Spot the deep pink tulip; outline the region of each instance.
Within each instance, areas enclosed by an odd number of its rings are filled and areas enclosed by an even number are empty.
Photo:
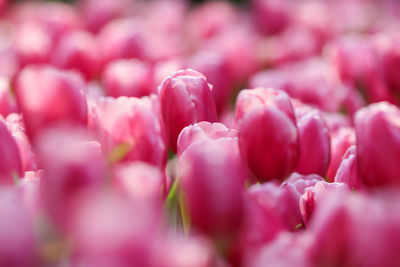
[[[110,63],[107,67],[103,75],[103,81],[104,85],[107,95],[115,97],[123,96],[134,97],[140,97],[144,96],[149,95],[155,91],[153,80],[153,71],[149,64],[142,62],[138,60],[120,60]]]
[[[233,138],[231,139],[237,138],[237,130],[227,128],[226,126],[220,123],[212,123],[204,121],[186,127],[182,130],[178,138],[177,146],[177,150],[178,156],[182,154],[189,146],[196,142],[201,141],[205,139],[210,139],[217,140],[223,138]]]
[[[139,161],[115,167],[113,182],[116,189],[134,199],[154,203],[155,207],[161,208],[165,189],[165,178],[158,167]]]
[[[74,265],[97,266],[150,266],[152,248],[154,245],[156,237],[160,235],[162,222],[160,214],[154,211],[146,201],[137,201],[112,191],[90,191],[82,192],[75,202],[72,215],[68,218],[71,225],[69,235],[74,245],[71,260]],[[94,218],[96,218],[96,223],[92,223]]]
[[[42,132],[37,139],[37,150],[40,163],[44,170],[44,173],[41,184],[41,191],[44,205],[52,219],[62,227],[68,227],[68,216],[70,216],[72,202],[78,193],[88,188],[94,188],[99,189],[105,185],[105,161],[103,157],[100,144],[93,139],[85,130],[81,129],[63,128],[52,128]]]
[[[49,62],[51,54],[53,50],[53,45],[51,37],[44,27],[38,23],[32,22],[28,22],[18,25],[14,39],[14,45],[21,63],[23,67],[30,64],[41,64]]]
[[[33,224],[16,190],[9,188],[0,188],[0,234],[1,238],[0,247],[0,266],[13,266],[17,267],[30,266],[35,266],[37,263],[35,257],[36,251]]]
[[[102,29],[104,25],[113,20],[130,12],[132,5],[132,1],[126,0],[104,0],[100,2],[93,0],[85,0],[80,3],[81,4],[80,9],[81,7],[83,13],[86,26],[90,31],[97,32]]]
[[[307,250],[311,242],[310,238],[306,235],[302,235],[292,234],[284,232],[277,237],[277,239],[261,248],[260,251],[250,257],[246,261],[246,266],[257,267],[273,267],[271,266],[288,267],[294,266],[303,267],[311,267],[312,264],[308,257]]]
[[[251,8],[255,24],[260,31],[265,34],[271,34],[280,32],[288,26],[290,22],[291,18],[291,10],[293,7],[292,1],[288,0],[281,1],[273,0],[253,0]]]
[[[16,97],[19,108],[23,115],[28,136],[32,138],[43,128],[56,124],[64,124],[86,125],[87,121],[87,105],[84,93],[84,83],[79,77],[71,73],[58,70],[52,67],[31,66],[24,69],[19,75],[16,82]]]
[[[96,78],[99,73],[100,67],[100,58],[98,49],[95,38],[90,33],[80,30],[76,30],[64,36],[59,42],[55,50],[53,57],[53,63],[59,68],[78,71],[87,80],[94,78]]]
[[[293,121],[277,108],[269,107],[254,108],[246,114],[240,122],[238,127],[239,135],[239,145],[242,158],[247,165],[250,171],[260,180],[265,181],[274,179],[278,180],[282,180],[296,168],[299,157],[299,137],[297,128]]]
[[[0,164],[0,184],[13,184],[13,179],[17,179],[22,176],[22,166],[20,154],[15,140],[9,131],[6,124],[3,120],[0,120],[0,159],[1,157]]]
[[[296,123],[296,119],[293,107],[289,96],[283,91],[270,88],[263,88],[259,87],[259,88],[243,90],[238,95],[236,103],[236,110],[235,119],[237,124],[239,124],[241,119],[254,108],[265,107],[275,108],[281,111],[294,123]]]
[[[320,200],[322,196],[326,194],[330,191],[344,191],[342,192],[350,191],[348,186],[343,183],[329,183],[322,181],[317,183],[312,187],[307,188],[304,193],[300,198],[299,204],[300,206],[300,211],[304,222],[306,226],[307,226],[312,218],[313,214],[320,204]]]
[[[317,174],[324,177],[329,166],[330,156],[330,150],[331,148],[329,131],[325,123],[319,110],[304,106],[302,107],[296,108],[297,122],[297,126],[299,131],[300,147],[300,156],[296,171],[297,172],[303,174]]]
[[[244,184],[246,177],[245,169],[241,161],[236,138],[224,138],[217,140],[207,139],[194,143],[185,150],[179,157],[179,180],[182,186],[185,202],[189,212],[191,223],[194,227],[221,241],[233,238],[241,223],[243,218],[243,198]]]
[[[200,72],[189,69],[187,70],[182,70],[174,73],[163,81],[159,88],[159,94],[161,105],[161,111],[167,133],[167,137],[170,148],[175,152],[177,151],[177,139],[179,134],[184,127],[197,122],[204,121],[215,122],[217,118],[215,102],[212,94],[212,90],[205,77]]]
[[[334,179],[335,182],[344,183],[348,185],[352,189],[358,190],[364,187],[363,183],[359,174],[357,161],[356,150],[356,146],[351,146],[346,152],[343,156],[340,166],[338,167],[336,175]]]
[[[388,38],[385,36],[389,40],[383,40],[388,43],[383,53],[383,63],[382,65],[386,81],[390,88],[391,89],[398,92],[400,91],[400,80],[399,76],[400,62],[400,40],[395,38]]]
[[[372,187],[400,185],[400,166],[398,163],[400,159],[400,141],[399,137],[400,129],[400,124],[397,122],[400,115],[400,110],[395,106],[385,102],[370,105],[358,111],[355,118],[355,125],[357,148],[357,157],[360,176],[365,184],[369,187]]]
[[[342,158],[350,146],[355,145],[355,133],[353,128],[349,127],[342,127],[335,131],[331,135],[331,151],[330,162],[329,167],[327,173],[327,178],[329,182],[333,182],[336,175],[338,169],[342,161]]]
[[[164,126],[161,119],[158,99],[155,97],[134,98],[120,97],[116,99],[110,98],[101,99],[98,102],[91,115],[91,120],[93,120],[93,127],[97,133],[104,148],[110,157],[117,152],[116,158],[111,161],[143,161],[148,162],[158,167],[163,168],[166,163],[167,151]]]
[[[13,113],[6,117],[6,121],[8,128],[14,139],[18,148],[21,159],[22,167],[23,171],[35,171],[37,168],[37,161],[36,157],[33,152],[31,144],[26,134],[26,131],[23,123],[23,119],[21,115],[16,113]]]
[[[98,36],[98,43],[102,59],[103,67],[112,61],[118,59],[137,58],[141,59],[145,57],[145,51],[143,34],[141,32],[141,23],[132,19],[122,19],[113,20],[102,29]]]

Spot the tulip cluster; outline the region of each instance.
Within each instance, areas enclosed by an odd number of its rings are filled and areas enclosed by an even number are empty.
[[[253,0],[239,6],[224,0],[192,4],[184,0],[78,0],[71,4],[59,2],[16,2],[0,0],[0,266],[175,267],[400,267],[400,2],[395,0]]]

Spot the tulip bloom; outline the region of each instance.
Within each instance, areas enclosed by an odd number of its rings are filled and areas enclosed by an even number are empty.
[[[342,161],[342,158],[350,146],[355,145],[355,133],[353,128],[349,127],[342,127],[335,131],[331,135],[331,151],[329,167],[327,173],[327,178],[329,182],[332,182],[334,179],[338,169]]]
[[[367,187],[394,186],[400,186],[400,166],[398,163],[400,160],[400,140],[399,136],[400,130],[399,118],[400,114],[400,110],[395,106],[385,102],[373,104],[358,111],[355,117],[355,125],[357,145],[357,157],[360,176]]]
[[[144,161],[152,164],[160,168],[165,167],[167,154],[164,127],[161,120],[158,100],[154,97],[132,98],[121,97],[116,99],[110,98],[101,99],[94,108],[90,118],[93,120],[93,128],[97,133],[104,148],[110,157],[121,149],[120,155],[111,161]]]
[[[29,266],[33,266],[37,265],[35,257],[35,239],[33,226],[29,216],[17,192],[9,188],[1,188],[0,193],[0,234],[1,238],[0,247],[0,266],[14,266],[18,267]]]
[[[34,66],[25,68],[19,75],[16,84],[16,97],[18,105],[23,115],[27,133],[30,138],[34,137],[41,129],[56,124],[63,124],[86,125],[87,121],[87,107],[86,98],[83,91],[84,87],[84,83],[78,76],[50,67],[45,67]]]
[[[239,125],[239,145],[242,158],[246,163],[251,172],[260,180],[265,181],[274,179],[278,180],[282,180],[296,168],[299,157],[299,144],[298,131],[296,126],[291,119],[278,109],[265,107],[254,109],[244,116]]]
[[[217,116],[215,102],[212,94],[212,90],[205,77],[200,72],[189,69],[187,70],[182,70],[174,73],[163,81],[159,88],[159,94],[161,105],[161,111],[167,133],[167,137],[170,148],[175,152],[177,151],[177,139],[179,134],[183,128],[191,124],[202,121],[206,121],[213,122],[217,120]]]
[[[231,139],[237,138],[237,130],[227,128],[224,124],[218,123],[212,123],[204,121],[186,127],[182,130],[178,138],[177,147],[178,156],[180,155],[193,143],[207,139],[217,140],[223,138],[233,138]]]
[[[321,176],[325,176],[329,164],[330,156],[330,138],[329,131],[322,117],[321,113],[317,110],[305,106],[296,109],[297,119],[297,125],[299,130],[300,146],[300,158],[296,170],[296,172],[303,174],[317,174]]]
[[[85,189],[100,189],[105,183],[105,161],[103,157],[100,144],[92,139],[92,137],[85,131],[81,129],[61,128],[53,128],[42,132],[37,141],[37,149],[40,162],[45,172],[44,173],[41,185],[41,192],[43,196],[43,202],[51,217],[62,227],[68,227],[67,220],[71,210],[71,204],[76,196]]]
[[[326,194],[330,191],[341,191],[346,192],[350,190],[347,185],[343,183],[329,183],[322,181],[316,184],[312,187],[307,188],[304,193],[300,198],[300,203],[299,201],[301,215],[305,224],[308,225],[314,213],[316,208],[320,205],[320,200],[324,194]]]
[[[194,143],[185,150],[179,157],[180,181],[182,186],[185,202],[189,212],[192,225],[198,229],[217,239],[221,239],[231,238],[241,224],[243,216],[243,198],[244,182],[246,178],[246,174],[245,169],[241,162],[236,139],[223,138],[218,140],[207,139]]]
[[[104,85],[107,95],[115,97],[123,96],[134,97],[140,97],[144,96],[149,95],[153,92],[153,73],[151,68],[149,64],[142,62],[138,60],[119,60],[113,62],[108,65],[104,73],[103,77],[103,81]]]
[[[58,67],[64,69],[70,70],[74,70],[80,72],[86,80],[89,80],[96,77],[99,73],[100,67],[100,59],[98,49],[95,38],[89,33],[84,31],[80,31],[76,30],[64,36],[59,42],[58,46],[55,51],[53,59],[54,64]]]
[[[15,140],[12,136],[7,127],[5,123],[0,119],[0,184],[12,184],[14,179],[18,179],[22,174],[22,166],[20,154]]]
[[[351,146],[344,155],[341,163],[337,171],[334,181],[347,184],[351,189],[362,189],[363,187],[363,183],[360,176],[359,176],[357,160],[356,153],[356,146]]]

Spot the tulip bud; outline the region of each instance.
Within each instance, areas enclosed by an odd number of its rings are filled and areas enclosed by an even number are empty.
[[[343,127],[335,131],[331,135],[331,151],[330,162],[329,167],[327,173],[327,178],[329,182],[333,182],[336,175],[338,169],[342,161],[342,158],[350,146],[355,145],[355,133],[353,128],[349,127]]]
[[[278,180],[282,180],[296,168],[299,157],[299,144],[298,131],[296,126],[291,119],[277,108],[264,107],[251,110],[243,118],[239,124],[239,146],[242,158],[247,165],[250,171],[260,180],[265,181],[274,179]]]
[[[341,163],[337,171],[334,181],[336,182],[348,184],[349,188],[358,190],[363,188],[363,183],[359,175],[358,171],[358,167],[356,155],[356,146],[351,146],[344,155]]]
[[[216,108],[211,87],[207,82],[206,78],[200,73],[193,70],[189,69],[176,72],[165,79],[159,88],[159,94],[161,105],[161,111],[167,133],[167,137],[170,148],[175,152],[177,151],[177,139],[179,134],[183,128],[191,124],[202,121],[208,121],[213,122],[217,120]]]
[[[14,179],[18,179],[22,174],[22,166],[21,159],[17,145],[14,139],[7,128],[6,124],[0,119],[0,184],[12,184]]]
[[[241,224],[243,216],[243,196],[244,182],[246,178],[245,168],[242,165],[237,145],[237,139],[232,139],[224,138],[217,140],[207,139],[194,143],[185,150],[179,158],[180,180],[182,185],[185,202],[188,209],[192,225],[198,229],[217,239],[227,240],[225,238],[232,238]]]
[[[299,131],[300,145],[300,156],[296,171],[297,172],[303,174],[310,174],[314,173],[324,177],[328,167],[330,158],[330,138],[329,131],[323,119],[321,114],[318,110],[307,107],[296,108],[297,122],[297,126]]]
[[[27,212],[23,205],[23,204],[16,191],[15,191],[10,188],[2,188],[0,191],[0,234],[1,238],[0,245],[0,266],[14,266],[18,267],[29,266],[35,266],[37,263],[35,259],[35,241],[33,225]]]
[[[144,40],[141,32],[140,31],[140,24],[132,19],[124,19],[120,18],[112,21],[103,28],[99,34],[98,37],[99,48],[101,53],[103,66],[105,66],[112,61],[118,59],[137,58],[141,59],[145,57]]]
[[[22,167],[23,171],[35,171],[37,168],[37,161],[36,157],[33,152],[32,147],[26,134],[25,128],[23,123],[23,119],[21,115],[13,113],[6,118],[6,122],[9,129],[15,141],[18,148],[21,159]]]
[[[153,203],[156,208],[161,208],[164,194],[165,184],[165,178],[157,167],[144,162],[134,162],[132,163],[116,167],[113,182],[114,180],[114,185],[119,191],[136,200],[145,201],[149,203]]]
[[[120,60],[112,62],[108,65],[104,73],[103,80],[105,89],[108,95],[115,97],[123,96],[134,97],[140,97],[144,96],[149,95],[153,92],[153,75],[151,67],[146,63],[142,62],[138,60]]]
[[[312,266],[307,254],[307,249],[310,243],[310,238],[306,235],[297,235],[284,232],[277,237],[277,239],[261,248],[260,251],[251,257],[248,258],[245,265],[247,266],[256,267],[276,266],[285,267],[297,266],[300,267],[310,267]]]
[[[239,94],[237,98],[235,119],[237,124],[239,124],[241,119],[254,108],[263,107],[268,107],[275,108],[281,111],[290,119],[296,124],[296,119],[291,101],[288,95],[284,92],[280,90],[276,90],[271,88],[267,88],[267,89],[259,87],[254,89],[246,90],[242,90]]]
[[[93,126],[97,132],[106,152],[108,153],[114,163],[120,161],[144,161],[155,165],[160,168],[165,167],[167,153],[165,141],[165,134],[160,115],[158,100],[154,97],[134,98],[121,97],[116,99],[110,98],[106,98],[99,101],[92,114]],[[121,154],[113,156],[114,153]]]
[[[70,206],[77,194],[84,189],[91,188],[100,189],[105,183],[105,162],[103,158],[101,148],[98,142],[93,141],[92,137],[83,130],[66,128],[57,128],[55,129],[49,129],[41,133],[37,141],[37,150],[39,158],[44,170],[44,174],[41,185],[44,204],[52,218],[63,227],[66,226],[68,216],[70,215]]]
[[[83,76],[87,80],[94,78],[99,74],[100,60],[97,45],[94,37],[90,33],[83,31],[79,31],[77,30],[66,35],[60,40],[54,54],[53,61],[56,66],[63,69],[79,71]]]
[[[400,125],[398,121],[400,114],[400,110],[395,106],[385,102],[370,105],[358,111],[355,117],[355,125],[357,145],[357,154],[358,168],[362,179],[366,186],[370,187],[391,186],[400,186],[400,166],[398,163],[400,159],[400,141],[399,137],[400,129]]]
[[[23,115],[28,137],[33,138],[42,128],[57,124],[63,124],[86,125],[87,121],[87,106],[86,99],[83,92],[84,86],[83,81],[71,73],[61,71],[51,67],[36,67],[32,66],[24,69],[19,75],[16,84],[16,97],[18,105]]]
[[[207,139],[217,140],[223,138],[237,138],[237,130],[227,128],[226,126],[220,123],[212,123],[204,121],[186,127],[182,130],[178,138],[177,147],[178,156],[180,155],[193,143]]]
[[[347,192],[349,189],[347,185],[343,183],[329,183],[322,181],[316,184],[312,187],[307,188],[304,193],[300,198],[300,210],[304,223],[308,225],[314,213],[316,208],[318,208],[321,197],[331,191]]]

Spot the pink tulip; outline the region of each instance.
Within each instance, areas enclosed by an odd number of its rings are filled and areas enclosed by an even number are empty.
[[[92,115],[93,126],[96,131],[106,152],[112,157],[113,153],[121,154],[111,161],[145,161],[161,168],[165,167],[167,154],[164,127],[161,120],[158,100],[154,97],[132,98],[121,97],[116,99],[110,98],[101,99],[94,108]]]
[[[280,32],[287,27],[290,22],[291,18],[291,9],[294,7],[290,0],[279,1],[275,0],[253,0],[251,6],[255,24],[259,30],[263,33],[267,34],[271,34]]]
[[[337,171],[334,181],[336,182],[348,184],[349,188],[357,190],[362,189],[363,189],[364,186],[358,171],[358,167],[356,153],[356,146],[351,146],[344,155],[341,163]]]
[[[23,123],[23,119],[21,115],[13,113],[6,117],[6,121],[8,128],[14,139],[18,148],[21,159],[22,167],[23,171],[35,171],[37,168],[37,161],[36,157],[33,152],[31,144],[26,134],[26,131]]]
[[[188,70],[182,70],[174,73],[163,81],[159,88],[159,94],[161,105],[161,112],[165,124],[169,146],[174,152],[178,151],[176,145],[178,136],[183,128],[191,124],[202,121],[206,121],[213,122],[217,120],[216,108],[211,87],[207,82],[206,78],[200,73],[189,68]]]
[[[31,64],[41,64],[49,62],[51,54],[53,50],[53,45],[51,37],[44,27],[38,23],[30,22],[25,22],[27,23],[20,24],[16,30],[16,34],[14,38],[14,44],[21,63],[24,66]]]
[[[239,145],[242,158],[247,165],[250,171],[260,180],[265,181],[274,179],[278,180],[282,180],[296,168],[299,157],[299,139],[297,127],[289,117],[278,109],[273,107],[261,107],[253,109],[245,115],[239,124]]]
[[[99,74],[100,66],[100,59],[98,49],[95,38],[89,33],[81,30],[77,30],[65,35],[59,42],[54,54],[53,59],[54,64],[58,67],[63,69],[72,70],[78,71],[87,80],[94,78]]]
[[[0,193],[0,234],[1,238],[0,247],[0,266],[14,266],[18,267],[29,266],[35,266],[37,263],[35,257],[36,252],[34,231],[32,222],[23,204],[16,191],[10,188],[1,188]]]
[[[141,31],[141,23],[132,19],[117,19],[106,25],[101,31],[98,36],[98,43],[104,67],[113,60],[120,59],[137,58],[141,59],[145,57],[145,53],[144,40]]]
[[[360,176],[367,187],[391,186],[396,186],[400,185],[400,167],[397,163],[400,158],[400,146],[398,134],[400,131],[400,126],[397,120],[400,115],[400,111],[396,106],[384,102],[373,104],[358,111],[355,118],[355,125],[357,145],[357,159]]]
[[[350,146],[355,145],[355,133],[353,128],[347,127],[342,127],[336,131],[331,134],[331,153],[330,158],[331,158],[329,166],[327,173],[327,178],[329,182],[332,182],[334,179],[338,169],[342,161],[342,158]]]
[[[297,172],[303,174],[310,174],[314,173],[324,177],[329,166],[330,154],[330,134],[319,110],[306,107],[301,107],[296,109],[297,121],[297,126],[299,130],[300,146],[300,156],[296,171]]]
[[[386,81],[390,88],[391,89],[398,92],[400,91],[400,80],[399,76],[400,62],[400,40],[393,38],[387,38],[390,40],[387,40],[388,44],[383,53],[383,69]]]
[[[321,197],[326,194],[330,191],[337,191],[342,192],[340,191],[346,192],[350,190],[347,185],[343,183],[329,183],[322,181],[316,184],[312,187],[307,188],[304,193],[300,198],[300,211],[304,222],[307,227],[315,211],[319,206]]]
[[[264,107],[268,107],[275,108],[281,111],[294,123],[296,123],[296,119],[293,107],[290,99],[288,95],[284,92],[280,90],[276,90],[271,88],[263,88],[259,87],[254,89],[242,90],[239,94],[237,98],[236,105],[236,114],[235,119],[237,124],[239,124],[241,119],[254,108]]]
[[[244,182],[246,178],[246,174],[245,169],[241,162],[236,138],[225,138],[217,140],[207,139],[194,143],[185,150],[179,157],[180,182],[182,186],[185,202],[189,212],[191,224],[197,229],[217,239],[224,240],[233,238],[243,219],[243,200]]]
[[[86,26],[90,31],[97,32],[102,29],[104,25],[113,20],[127,13],[129,13],[132,6],[132,2],[128,0],[105,0],[101,1],[101,3],[95,0],[86,0],[82,1],[80,7],[82,10],[86,24]]]
[[[287,267],[295,266],[304,267],[311,267],[312,265],[308,257],[307,253],[307,249],[310,243],[310,238],[306,235],[298,235],[287,233],[281,233],[277,238],[277,239],[261,248],[259,252],[255,254],[255,256],[248,258],[245,265],[253,267],[268,267],[272,266]]]
[[[161,220],[160,215],[150,208],[146,201],[136,201],[119,194],[113,191],[85,191],[77,198],[73,207],[73,212],[69,219],[71,226],[69,235],[74,245],[72,255],[72,262],[74,265],[97,266],[150,266],[151,249],[154,245],[156,237],[161,234]],[[96,218],[96,223],[93,223],[93,218]]]
[[[51,67],[36,67],[32,66],[24,69],[18,76],[16,84],[16,97],[18,105],[23,115],[27,133],[30,138],[34,137],[41,129],[51,125],[64,123],[78,125],[85,125],[87,122],[87,106],[86,99],[83,92],[84,86],[83,81],[71,73],[61,71]]]
[[[154,203],[155,207],[161,208],[163,198],[165,189],[165,179],[159,168],[144,162],[134,162],[132,163],[116,167],[114,177],[114,186],[122,193],[132,198],[151,203]]]
[[[218,140],[224,138],[229,138],[233,139],[237,138],[237,130],[227,128],[226,126],[220,123],[212,123],[204,121],[186,127],[182,130],[178,138],[177,147],[178,156],[182,154],[189,146],[196,142],[201,141],[207,139]]]
[[[81,129],[61,128],[54,128],[42,132],[37,141],[37,149],[40,162],[45,172],[42,179],[41,188],[44,204],[52,218],[62,227],[68,227],[67,222],[68,217],[71,211],[71,204],[76,196],[83,190],[88,188],[99,189],[105,184],[105,161],[103,157],[100,144],[94,140],[87,132]]]
[[[20,154],[15,140],[12,136],[3,120],[0,120],[0,164],[0,184],[13,184],[13,180],[19,178],[22,174],[22,166]]]
[[[155,91],[153,87],[153,73],[151,68],[149,64],[136,60],[120,60],[112,62],[108,65],[103,75],[103,81],[105,89],[108,95],[115,97],[123,96],[134,97],[140,97],[144,96],[149,95]]]

